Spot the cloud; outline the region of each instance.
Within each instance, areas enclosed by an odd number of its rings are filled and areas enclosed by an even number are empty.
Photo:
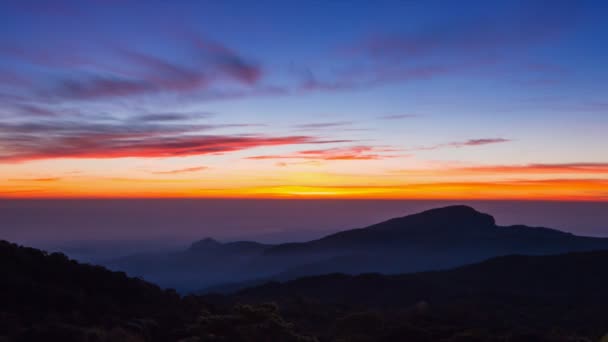
[[[6,44],[0,46],[0,54],[18,62],[39,66],[53,70],[48,79],[43,82],[39,79],[30,87],[37,96],[47,99],[94,100],[105,98],[112,98],[136,96],[159,93],[180,93],[214,89],[220,90],[225,80],[247,88],[255,88],[264,75],[261,67],[235,51],[220,43],[192,34],[186,43],[177,39],[171,41],[171,49],[176,50],[183,55],[178,62],[167,57],[121,47],[110,44],[105,50],[92,57],[80,51],[78,47],[58,47],[48,51],[38,47]],[[13,73],[10,79],[25,77]]]
[[[294,136],[273,136],[257,134],[236,134],[228,135],[204,134],[207,130],[234,125],[198,125],[186,123],[160,124],[153,122],[133,122],[129,121],[97,122],[60,120],[20,123],[0,123],[0,162],[19,162],[40,159],[65,158],[108,158],[139,157],[148,158],[219,154],[257,147],[299,144],[318,144],[340,142],[344,140],[326,140],[311,136],[300,135]]]
[[[469,65],[441,65],[437,64],[417,66],[383,63],[371,65],[365,64],[344,69],[339,72],[329,75],[322,79],[315,77],[310,71],[301,81],[298,87],[299,91],[309,92],[314,91],[337,91],[366,89],[372,87],[387,84],[431,79],[437,76],[448,74],[456,70],[462,70]]]
[[[441,166],[433,168],[421,169],[410,169],[394,170],[393,173],[423,176],[455,177],[456,176],[473,176],[475,177],[484,176],[512,179],[517,176],[517,181],[523,182],[525,177],[534,176],[533,181],[541,181],[540,177],[551,175],[587,177],[591,175],[604,176],[608,176],[608,163],[600,162],[580,162],[576,163],[539,163],[504,165],[483,165],[461,166]]]
[[[510,139],[498,138],[486,138],[484,139],[471,139],[466,141],[460,142],[452,142],[447,144],[447,146],[454,147],[477,146],[483,145],[501,143],[508,142],[512,141]]]
[[[149,113],[135,116],[130,119],[134,121],[149,122],[172,122],[188,120],[193,119],[198,119],[207,118],[212,115],[209,113],[175,113],[168,112],[164,113]]]
[[[310,130],[334,128],[352,125],[353,123],[354,122],[346,121],[337,121],[335,122],[321,122],[315,123],[301,124],[294,126],[299,129]]]
[[[344,47],[337,47],[341,52],[326,73],[315,73],[307,69],[284,85],[266,85],[262,83],[268,73],[261,63],[224,43],[212,40],[196,32],[171,28],[175,33],[171,41],[158,41],[169,54],[140,50],[130,47],[117,47],[115,42],[106,43],[102,52],[87,47],[61,45],[48,50],[37,46],[25,46],[6,43],[0,46],[0,53],[14,60],[48,68],[53,70],[36,79],[30,89],[45,99],[96,100],[158,94],[189,95],[198,100],[225,99],[248,96],[295,94],[313,91],[343,91],[363,89],[390,83],[424,80],[463,71],[477,70],[480,66],[511,61],[520,48],[533,47],[557,38],[577,21],[578,4],[562,1],[549,3],[527,2],[522,6],[499,6],[500,11],[490,5],[492,12],[488,18],[468,18],[458,21],[445,21],[413,31],[372,33]],[[556,77],[544,76],[556,72],[555,68],[548,68],[538,63],[529,63],[532,69],[544,74],[538,80],[553,81]],[[233,88],[225,87],[228,82]]]
[[[409,150],[416,151],[424,151],[441,149],[446,148],[458,148],[474,146],[481,146],[485,145],[503,143],[512,141],[511,139],[499,138],[483,138],[481,139],[471,139],[463,141],[457,141],[428,146],[416,147]]]
[[[49,177],[45,178],[33,178],[13,179],[9,179],[9,181],[28,182],[55,182],[60,180],[63,178],[57,177]]]
[[[152,87],[163,90],[174,91],[188,91],[208,86],[212,81],[212,76],[202,72],[201,69],[206,69],[201,65],[190,66],[184,65],[180,65],[167,61],[155,56],[131,50],[118,48],[119,54],[132,64],[132,67],[144,70],[137,77],[142,79]]]
[[[62,80],[50,95],[70,99],[78,99],[82,100],[109,97],[116,97],[138,95],[158,90],[155,85],[139,80],[131,80],[122,78],[106,77],[92,77],[82,80],[70,79]]]
[[[202,171],[207,169],[209,168],[204,166],[200,166],[198,167],[194,167],[179,169],[164,171],[157,171],[151,172],[155,174],[166,175],[172,175],[176,174],[189,173]]]
[[[516,165],[490,165],[453,168],[449,171],[469,173],[508,174],[608,174],[608,163],[596,162],[588,162],[586,163],[561,163],[547,164],[539,163]]]
[[[93,59],[85,57],[78,53],[76,48],[65,46],[56,46],[51,52],[37,47],[15,44],[3,43],[0,47],[0,55],[6,58],[29,64],[46,67],[58,68],[74,68],[86,66],[91,66],[96,64]]]
[[[18,74],[18,73],[4,69],[0,69],[0,86],[9,86],[14,88],[21,87],[31,87],[32,83],[28,78]]]
[[[541,43],[545,43],[558,38],[576,23],[582,5],[569,1],[530,1],[522,6],[507,6],[496,11],[491,15],[480,15],[475,18],[469,18],[462,20],[443,21],[439,24],[427,27],[418,31],[389,34],[375,34],[349,48],[351,53],[363,53],[370,57],[391,60],[407,58],[425,58],[442,56],[477,58],[495,53],[506,54],[517,52],[517,48],[534,47]]]
[[[556,1],[548,3],[540,1],[528,1],[523,6],[510,3],[498,8],[491,8],[491,13],[484,13],[487,8],[480,10],[476,17],[468,16],[464,19],[446,20],[413,30],[397,32],[374,32],[346,46],[338,47],[336,55],[340,58],[340,62],[331,73],[320,77],[308,69],[301,71],[301,81],[299,89],[305,91],[335,91],[364,89],[381,85],[431,79],[463,72],[477,72],[482,67],[486,68],[511,63],[529,55],[531,50],[560,38],[578,22],[581,5],[571,1]],[[546,67],[531,63],[535,73],[543,79],[554,79],[563,77],[564,70]]]
[[[288,162],[284,161],[278,162],[275,165],[279,167],[286,167],[298,165],[318,166],[322,165],[321,161],[315,160],[307,160],[305,161],[300,161]]]
[[[20,104],[18,105],[17,106],[18,112],[23,115],[42,116],[42,117],[55,116],[56,112],[49,109],[37,106],[26,104]]]
[[[387,115],[378,117],[378,119],[385,120],[399,120],[404,119],[415,118],[419,116],[415,114],[397,114],[395,115]]]
[[[304,136],[284,136],[280,137],[231,135],[222,136],[212,135],[159,138],[152,139],[148,138],[136,138],[110,139],[106,136],[93,134],[87,137],[67,137],[59,139],[47,139],[47,145],[39,146],[33,146],[32,141],[28,141],[20,145],[14,146],[12,150],[0,156],[0,160],[15,162],[42,159],[65,158],[122,158],[126,157],[157,158],[185,156],[219,154],[257,147],[312,143],[318,142],[313,138]]]
[[[323,160],[327,161],[334,160],[377,160],[391,158],[402,157],[405,155],[399,155],[385,154],[396,152],[397,150],[389,148],[380,148],[369,146],[352,146],[354,147],[336,148],[298,151],[297,153],[284,155],[261,155],[249,157],[246,159],[257,160],[297,159],[316,160]]]
[[[206,57],[211,59],[213,63],[219,67],[219,69],[236,80],[251,85],[256,83],[262,78],[262,70],[260,66],[237,53],[233,50],[222,44],[211,40],[205,39],[200,36],[195,34],[191,34],[192,42]]]

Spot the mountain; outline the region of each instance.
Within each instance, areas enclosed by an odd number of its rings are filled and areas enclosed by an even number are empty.
[[[445,270],[392,275],[373,273],[354,275],[336,273],[324,275],[305,277],[285,282],[269,282],[262,285],[241,290],[235,294],[235,298],[248,299],[276,299],[301,296],[334,303],[364,308],[383,307],[401,307],[413,304],[421,300],[430,301],[441,301],[473,294],[477,296],[489,295],[494,296],[530,297],[550,299],[560,298],[570,301],[585,301],[590,298],[599,303],[608,304],[608,292],[605,287],[608,282],[608,272],[604,271],[608,263],[608,250],[537,256],[521,255],[511,255],[492,258],[478,263]],[[608,315],[604,318],[608,324]]]
[[[328,340],[346,340],[358,336],[357,340],[382,341],[402,340],[406,335],[413,341],[597,341],[608,332],[608,292],[605,287],[608,282],[608,250],[544,256],[513,255],[493,258],[480,263],[449,270],[397,275],[366,274],[355,275],[334,274],[302,278],[284,283],[274,282],[243,290],[232,296],[220,297],[231,302],[261,302],[272,300],[281,307],[286,318],[301,326],[307,326],[310,332]]]
[[[288,280],[304,276],[337,272],[352,274],[374,272],[390,274],[445,269],[481,261],[492,257],[511,254],[539,255],[603,249],[608,249],[608,239],[583,237],[543,227],[511,226],[497,226],[493,217],[466,206],[449,206],[389,220],[368,227],[343,231],[310,242],[267,245],[250,242],[221,243],[211,239],[202,240],[193,244],[188,250],[180,252],[126,257],[104,265],[156,282],[162,286],[177,288],[181,292],[201,289],[232,290],[270,280]]]
[[[291,255],[315,253],[324,253],[328,251],[378,248],[390,253],[399,253],[409,248],[423,249],[434,248],[460,249],[464,247],[472,247],[476,250],[496,251],[502,249],[511,253],[514,249],[526,250],[536,253],[545,253],[558,252],[565,248],[582,249],[607,246],[608,239],[602,239],[582,237],[547,228],[520,226],[499,227],[492,216],[478,212],[472,208],[465,206],[452,206],[430,210],[409,216],[396,218],[361,229],[348,230],[327,236],[318,240],[304,243],[279,245],[265,251],[265,255]]]
[[[269,341],[304,342],[337,341],[402,341],[421,342],[444,341],[535,341],[560,342],[608,340],[608,292],[604,290],[608,277],[605,267],[608,263],[608,251],[600,251],[547,256],[506,256],[450,270],[400,275],[365,274],[357,275],[334,274],[297,279],[283,284],[275,282],[244,290],[232,295],[181,296],[140,279],[127,277],[124,273],[110,271],[102,267],[79,263],[58,253],[53,254],[0,241],[0,341],[124,342],[165,341],[197,342],[208,341],[262,342]]]
[[[130,278],[121,272],[112,272],[102,267],[79,263],[59,253],[49,254],[43,251],[0,241],[0,270],[2,277],[0,284],[0,341],[122,342],[167,341],[285,341],[314,342],[313,338],[300,335],[293,331],[293,326],[279,316],[277,307],[272,305],[236,305],[222,311],[206,304],[200,297],[181,297],[173,291],[163,290],[155,285],[136,278]]]
[[[608,239],[582,237],[552,229],[519,225],[513,226],[497,226],[493,217],[466,206],[451,206],[426,211],[416,214],[388,220],[365,228],[344,231],[305,243],[285,244],[272,247],[264,251],[264,256],[270,258],[278,258],[292,264],[279,274],[277,279],[286,280],[302,276],[335,272],[352,273],[378,272],[387,273],[401,273],[448,268],[479,261],[496,256],[512,254],[550,254],[601,249],[608,249]]]
[[[173,288],[184,292],[234,280],[245,280],[241,274],[251,260],[261,255],[270,245],[247,241],[242,241],[223,243],[211,238],[206,238],[193,243],[185,250],[181,251],[154,253],[147,253],[129,256],[100,263],[111,269],[124,271],[131,275],[140,277],[168,288]]]

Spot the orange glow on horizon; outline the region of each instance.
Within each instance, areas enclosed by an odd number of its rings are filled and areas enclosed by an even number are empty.
[[[190,180],[146,180],[118,179],[98,180],[92,183],[86,180],[76,181],[66,181],[50,179],[39,179],[10,187],[4,187],[0,193],[0,198],[179,198],[244,198],[261,199],[265,198],[286,199],[383,199],[456,200],[557,200],[580,201],[608,201],[608,180],[598,179],[570,179],[524,180],[488,182],[433,182],[402,184],[364,185],[347,184],[335,185],[271,185],[249,186],[239,185],[228,187],[207,188],[194,186]]]

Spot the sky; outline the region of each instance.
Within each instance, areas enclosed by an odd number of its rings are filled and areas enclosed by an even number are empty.
[[[608,201],[608,67],[608,4],[603,1],[145,1],[114,0],[48,1],[6,1],[0,3],[0,198],[190,198],[469,199]]]

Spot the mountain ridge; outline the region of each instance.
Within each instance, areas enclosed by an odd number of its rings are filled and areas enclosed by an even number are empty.
[[[608,238],[583,237],[544,227],[530,227],[522,225],[499,226],[491,215],[480,212],[469,206],[457,205],[433,209],[384,221],[362,228],[341,231],[318,239],[305,242],[270,245],[250,241],[222,242],[207,238],[195,242],[185,251],[147,257],[127,258],[108,266],[114,269],[120,269],[168,287],[174,287],[181,291],[197,291],[226,284],[245,283],[261,279],[272,280],[287,280],[303,276],[326,273],[340,272],[353,274],[375,272],[391,274],[443,269],[469,264],[500,255],[517,254],[543,255],[608,248]]]

